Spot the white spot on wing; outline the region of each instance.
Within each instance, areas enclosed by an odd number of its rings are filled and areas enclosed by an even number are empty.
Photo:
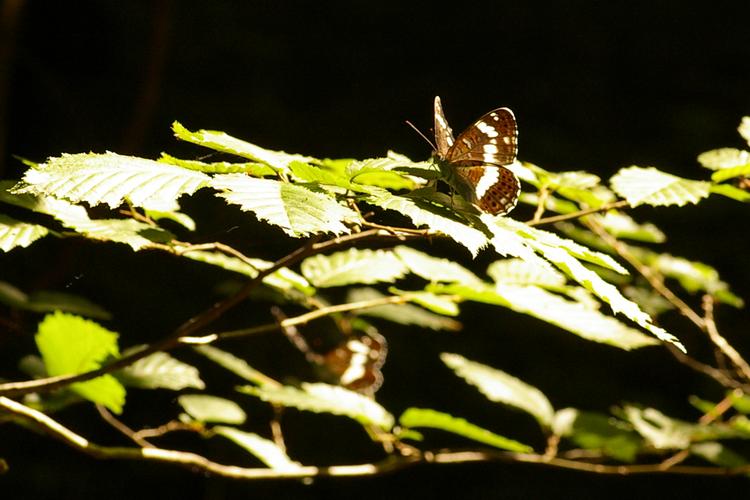
[[[485,167],[482,177],[479,180],[476,186],[476,194],[478,199],[481,199],[487,192],[490,188],[498,182],[499,178],[499,169],[496,167]]]

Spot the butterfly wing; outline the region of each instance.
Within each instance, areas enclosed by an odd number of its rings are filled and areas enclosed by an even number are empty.
[[[457,167],[456,174],[461,183],[467,187],[461,190],[469,194],[461,194],[469,201],[477,205],[484,211],[494,215],[504,215],[511,211],[516,205],[520,191],[520,183],[513,171],[501,166],[470,166],[466,167]]]
[[[435,143],[438,156],[443,159],[447,156],[449,149],[454,145],[454,137],[451,129],[447,122],[444,114],[439,96],[436,96],[434,102],[434,121]]]
[[[448,149],[445,158],[458,166],[463,165],[507,165],[515,161],[517,152],[517,127],[514,115],[509,108],[499,108],[485,114],[472,125],[463,131]]]

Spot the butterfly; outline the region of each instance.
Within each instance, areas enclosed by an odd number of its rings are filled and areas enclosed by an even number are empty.
[[[437,163],[445,181],[469,202],[477,206],[482,210],[494,215],[504,215],[511,211],[516,205],[520,191],[520,182],[514,173],[505,166],[515,162],[517,151],[517,126],[513,112],[507,108],[499,108],[486,113],[454,139],[452,130],[448,124],[443,111],[440,99],[437,95],[434,101],[434,126]]]

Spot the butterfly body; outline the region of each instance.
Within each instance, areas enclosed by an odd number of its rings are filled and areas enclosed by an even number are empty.
[[[454,139],[452,131],[446,120],[439,97],[436,96],[434,105],[435,127],[436,159],[444,180],[469,202],[474,204],[484,211],[496,215],[504,215],[515,207],[520,189],[520,182],[512,171],[505,167],[515,161],[517,150],[517,130],[515,118],[511,110],[507,108],[499,108],[488,112]]]

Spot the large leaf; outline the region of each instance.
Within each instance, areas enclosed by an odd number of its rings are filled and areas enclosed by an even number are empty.
[[[566,279],[564,275],[557,271],[545,261],[540,259],[536,262],[529,262],[518,258],[495,261],[488,266],[487,273],[495,283],[509,285],[519,285],[523,286],[530,285],[539,286],[544,288],[559,289],[565,285]]]
[[[98,319],[110,319],[111,315],[104,309],[83,297],[62,292],[46,291],[38,291],[27,294],[9,283],[0,280],[0,301],[11,307],[36,312],[49,312],[60,311]]]
[[[325,256],[319,254],[305,259],[301,265],[301,273],[316,287],[326,287],[343,286],[353,284],[371,284],[379,282],[392,282],[402,277],[406,274],[407,269],[403,262],[391,251],[349,248],[350,249]]]
[[[39,326],[35,339],[49,376],[80,374],[99,368],[108,357],[118,357],[117,334],[106,329],[92,321],[61,312],[57,312],[46,316]],[[86,399],[103,405],[116,413],[121,413],[125,400],[125,389],[112,375],[104,375],[89,381],[71,384],[71,389]]]
[[[483,232],[450,217],[448,211],[436,206],[410,198],[394,195],[387,191],[383,190],[364,198],[365,202],[387,210],[393,210],[400,213],[410,219],[414,225],[418,227],[425,226],[431,230],[445,234],[468,249],[472,255],[476,256],[481,248],[487,245],[487,237]]]
[[[240,205],[243,210],[252,212],[260,219],[279,227],[287,234],[296,237],[329,232],[338,234],[351,232],[343,221],[355,221],[359,219],[356,213],[340,204],[333,198],[302,186],[269,179],[260,179],[238,174],[216,175],[211,182],[211,186],[221,191],[221,196],[231,203]]]
[[[306,162],[316,162],[314,158],[293,154],[288,154],[282,151],[272,151],[233,137],[221,131],[201,130],[191,132],[179,123],[174,121],[172,128],[176,138],[222,152],[232,154],[262,163],[279,170],[287,170],[290,163],[295,161]]]
[[[400,324],[418,326],[435,330],[443,330],[456,331],[461,329],[462,325],[457,321],[442,315],[453,315],[453,309],[436,314],[411,304],[389,304],[368,308],[357,312],[357,314],[385,319]],[[377,299],[385,296],[373,288],[356,288],[348,291],[347,302],[357,302]],[[416,296],[414,302],[420,302],[420,296]]]
[[[262,270],[272,266],[272,262],[254,258],[242,259],[219,252],[213,251],[194,250],[184,252],[180,255],[185,257],[212,265],[253,278]],[[264,285],[283,290],[296,289],[306,294],[310,294],[315,290],[304,277],[287,268],[282,268],[263,278]]]
[[[261,400],[280,405],[318,413],[328,413],[345,416],[353,419],[364,425],[375,425],[387,431],[393,427],[394,417],[375,401],[359,393],[337,386],[320,383],[303,383],[300,388],[289,386],[278,387],[274,386],[244,386],[237,388],[241,392],[261,398]]]
[[[476,275],[456,262],[447,259],[437,258],[409,247],[403,246],[398,246],[394,248],[395,254],[408,268],[413,273],[428,281],[435,282],[457,282],[465,284],[478,283],[481,281]]]
[[[504,372],[479,363],[473,362],[457,354],[443,353],[440,358],[460,377],[474,386],[491,401],[506,404],[522,410],[534,416],[543,427],[550,427],[554,416],[554,409],[545,395],[536,388]]]
[[[178,401],[188,415],[194,419],[201,422],[211,422],[235,424],[241,424],[245,422],[246,418],[246,414],[238,404],[233,401],[227,399],[209,395],[201,394],[187,394],[179,397]]]
[[[35,241],[47,235],[49,231],[46,227],[40,225],[22,222],[0,213],[0,250],[7,252],[16,247],[26,248]]]
[[[270,468],[281,471],[293,471],[298,469],[302,466],[297,462],[291,460],[283,449],[273,442],[254,433],[244,432],[232,427],[224,426],[216,426],[211,429],[215,434],[220,435],[232,441],[259,459]]]
[[[205,384],[201,379],[198,369],[171,356],[164,352],[157,352],[139,360],[116,373],[117,378],[125,385],[145,389],[155,389],[160,388],[172,390],[180,390],[186,388],[205,389]]]
[[[449,414],[429,409],[409,408],[398,418],[401,425],[407,427],[424,427],[440,429],[501,449],[521,453],[528,453],[534,450],[531,447],[494,433],[469,422],[464,419],[455,417]]]
[[[74,202],[86,202],[92,205],[106,204],[113,208],[120,206],[126,199],[135,206],[164,211],[175,210],[177,206],[177,199],[183,194],[191,194],[207,184],[209,177],[204,174],[151,160],[112,153],[98,154],[65,154],[59,157],[51,158],[46,163],[30,169],[24,174],[23,183],[14,190],[18,193],[30,193],[65,198]]]
[[[584,303],[566,300],[562,297],[535,286],[517,286],[498,283],[495,287],[469,287],[458,285],[450,285],[438,288],[430,287],[435,291],[441,293],[453,293],[468,299],[507,307],[515,311],[532,316],[569,331],[585,339],[610,345],[628,350],[655,344],[655,340]]]
[[[711,186],[709,182],[684,179],[661,171],[653,167],[645,168],[633,166],[620,170],[611,180],[612,187],[615,192],[627,200],[630,205],[634,207],[643,204],[655,206],[677,205],[682,206],[688,203],[697,203],[709,195]]]

